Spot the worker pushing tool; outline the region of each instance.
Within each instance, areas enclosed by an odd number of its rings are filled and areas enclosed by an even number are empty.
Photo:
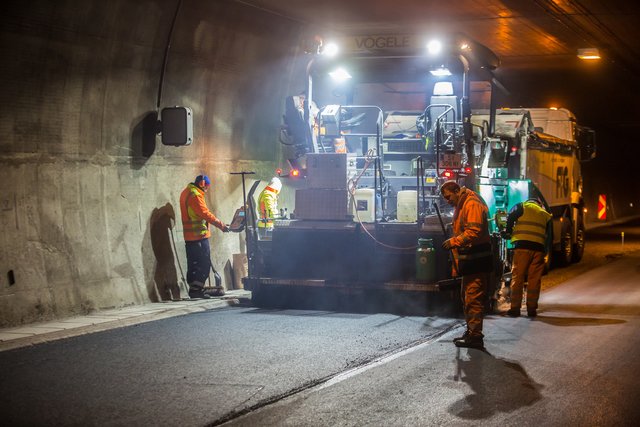
[[[208,208],[204,196],[211,186],[211,179],[205,175],[198,175],[193,182],[188,184],[181,194],[180,201],[181,216],[187,256],[187,282],[189,286],[189,298],[206,298],[210,296],[205,293],[204,285],[212,268],[210,256],[210,246],[209,239],[211,235],[208,224],[212,224],[223,232],[229,232],[229,227],[217,218]],[[224,292],[217,282],[217,293]]]

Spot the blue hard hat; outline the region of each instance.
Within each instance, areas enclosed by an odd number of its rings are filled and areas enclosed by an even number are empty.
[[[210,186],[211,184],[210,178],[208,176],[204,175],[198,175],[195,179],[195,185],[202,187],[203,186]]]

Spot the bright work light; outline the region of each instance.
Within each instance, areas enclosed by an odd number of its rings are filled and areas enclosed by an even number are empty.
[[[447,81],[443,81],[441,82],[436,82],[434,86],[433,95],[436,96],[450,96],[454,94],[453,90],[453,86],[452,82]]]
[[[342,82],[348,79],[352,78],[352,76],[343,68],[341,67],[329,73],[332,79],[333,79],[338,82]]]
[[[337,44],[332,42],[328,42],[324,47],[322,51],[322,54],[328,57],[333,57],[337,55],[339,51],[339,48]]]
[[[430,73],[434,76],[440,77],[445,76],[450,76],[452,75],[449,69],[444,67],[441,67],[436,69],[430,70]]]
[[[429,41],[427,45],[428,52],[433,55],[436,55],[441,52],[442,48],[442,43],[438,40],[433,40]]]

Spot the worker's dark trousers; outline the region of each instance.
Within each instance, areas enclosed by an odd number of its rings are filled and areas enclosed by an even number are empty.
[[[210,244],[207,238],[196,241],[185,241],[187,258],[187,282],[190,286],[196,282],[199,282],[200,286],[204,286],[205,282],[209,276],[209,272],[211,267],[210,252]]]

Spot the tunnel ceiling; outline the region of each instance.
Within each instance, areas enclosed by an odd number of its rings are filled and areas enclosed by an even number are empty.
[[[640,92],[640,1],[623,0],[324,0],[231,0],[256,9],[288,18],[308,26],[310,34],[344,33],[357,35],[462,33],[489,47],[500,59],[501,65],[493,74],[503,87],[497,98],[497,105],[505,107],[557,106],[569,108],[576,114],[580,123],[594,128],[598,136],[598,158],[596,163],[606,175],[604,165],[614,161],[626,169],[618,153],[634,151],[634,157],[640,156],[640,147],[628,136],[640,133],[640,106],[636,94]],[[602,58],[597,61],[584,61],[577,58],[578,49],[597,48]]]
[[[598,48],[604,61],[612,62],[640,75],[640,2],[620,0],[460,0],[453,1],[413,0],[390,1],[386,0],[242,0],[241,2],[307,23],[318,32],[328,31],[417,33],[426,29],[429,33],[448,32],[462,32],[491,48],[501,59],[503,68],[507,70],[528,69],[548,70],[561,68],[566,70],[579,69],[586,65],[576,57],[579,48]]]

